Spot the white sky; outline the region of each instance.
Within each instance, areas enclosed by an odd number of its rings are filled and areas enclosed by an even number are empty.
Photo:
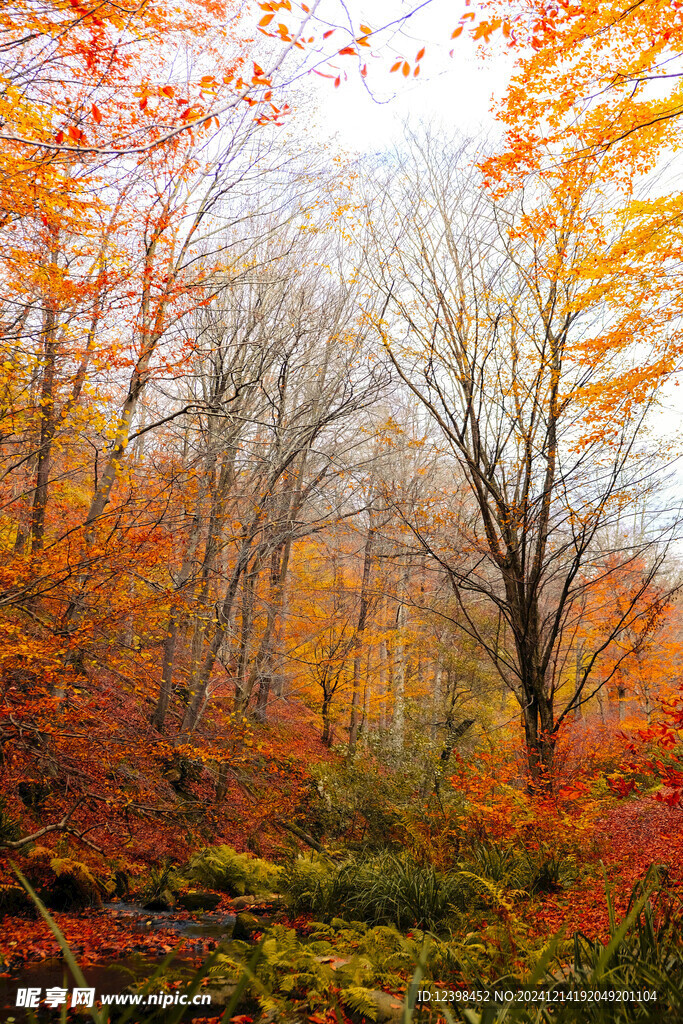
[[[493,97],[501,98],[514,61],[499,33],[492,41],[492,55],[485,60],[477,55],[475,45],[465,32],[455,41],[450,37],[466,7],[463,0],[431,0],[416,15],[397,28],[376,31],[419,6],[420,0],[323,0],[316,10],[320,16],[314,30],[318,38],[326,28],[336,27],[335,34],[324,43],[330,55],[350,41],[344,22],[348,14],[355,32],[364,23],[378,33],[371,41],[376,55],[368,48],[368,74],[364,84],[356,57],[340,56],[331,63],[348,77],[335,89],[331,80],[310,73],[299,84],[302,94],[310,98],[318,110],[311,128],[319,139],[336,137],[340,147],[350,152],[373,152],[390,147],[401,136],[406,120],[415,123],[432,119],[451,131],[457,129],[465,135],[492,134],[497,130],[491,110]],[[426,50],[418,79],[389,71],[395,57],[405,57],[413,66],[417,52],[424,46]],[[294,51],[286,65],[301,68],[301,51]],[[319,70],[330,74],[330,67],[320,63]]]

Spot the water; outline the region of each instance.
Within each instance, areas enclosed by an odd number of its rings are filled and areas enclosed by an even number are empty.
[[[184,943],[182,954],[173,959],[166,971],[167,976],[171,971],[174,980],[188,980],[196,969],[188,956],[205,956],[205,940],[226,941],[230,939],[235,918],[233,914],[201,913],[179,918],[174,911],[146,911],[138,905],[129,903],[116,903],[103,905],[103,911],[119,918],[130,918],[131,930],[147,934],[157,929],[173,932],[181,939],[197,939],[196,943]],[[19,1022],[26,1019],[25,1010],[16,1006],[17,988],[41,988],[41,998],[47,988],[56,987],[71,989],[77,984],[63,958],[53,958],[35,963],[26,963],[14,977],[0,977],[0,1020],[9,1022],[13,1019]],[[123,993],[133,984],[149,977],[169,956],[150,956],[143,954],[135,954],[114,961],[110,960],[89,964],[82,969],[88,985],[95,988],[96,995]],[[40,1021],[58,1013],[47,1009],[41,1005],[38,1011]]]

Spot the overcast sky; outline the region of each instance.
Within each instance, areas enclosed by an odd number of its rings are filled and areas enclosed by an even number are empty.
[[[335,136],[347,151],[372,152],[388,148],[401,136],[406,122],[437,121],[450,131],[457,129],[466,135],[495,134],[496,124],[490,108],[494,97],[502,97],[513,62],[501,36],[493,41],[493,54],[486,60],[477,55],[474,43],[465,33],[453,41],[451,35],[465,9],[464,0],[432,0],[414,16],[400,26],[378,32],[374,41],[375,55],[369,50],[367,78],[361,79],[358,60],[351,56],[336,57],[330,64],[319,63],[318,70],[333,75],[336,67],[347,78],[335,89],[332,80],[309,73],[293,92],[311,97],[316,108],[314,132],[321,138]],[[372,0],[372,4],[362,0],[324,0],[317,10],[321,17],[315,29],[319,39],[325,29],[337,29],[325,43],[330,55],[350,41],[342,20],[347,9],[354,29],[365,23],[375,31],[420,5],[420,0]],[[426,49],[419,77],[406,78],[399,72],[389,73],[395,57],[405,57],[412,65],[420,48]],[[302,68],[302,51],[294,51],[282,71]],[[314,58],[309,50],[308,62]]]

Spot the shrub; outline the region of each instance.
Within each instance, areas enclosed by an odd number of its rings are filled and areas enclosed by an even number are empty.
[[[546,1024],[551,1020],[557,1024],[620,1024],[673,1022],[683,1020],[683,946],[680,940],[682,917],[679,897],[660,888],[658,871],[652,868],[649,875],[633,888],[626,915],[620,923],[616,919],[609,887],[606,896],[610,922],[610,938],[606,944],[577,931],[568,944],[557,935],[549,944],[528,979],[511,973],[495,979],[472,970],[472,962],[462,955],[458,956],[457,972],[465,977],[469,987],[514,991],[534,989],[558,994],[557,1000],[545,1004],[488,1005],[476,1013],[453,1004],[446,1015],[447,1022],[465,1021],[469,1024],[495,1024],[503,1020],[520,1024]],[[635,999],[623,999],[622,993],[634,993]],[[591,992],[599,994],[598,998],[585,998]]]
[[[175,896],[181,885],[181,881],[171,863],[167,860],[160,869],[152,867],[148,877],[140,892],[140,897],[145,904],[158,904],[158,909],[171,908],[175,902]]]
[[[19,824],[13,816],[7,812],[5,800],[0,797],[0,843],[17,842],[21,837],[21,829]]]
[[[53,857],[50,851],[42,847],[36,847],[29,856],[25,872],[29,880],[35,884],[41,898],[47,906],[57,910],[77,910],[89,907],[99,907],[101,903],[100,885],[88,867],[83,863],[67,858]]]
[[[502,888],[485,877],[469,871],[440,872],[430,865],[421,866],[405,855],[386,852],[376,856],[348,861],[336,868],[317,862],[303,862],[300,858],[283,878],[284,886],[292,901],[292,908],[297,913],[310,913],[326,918],[333,916],[376,924],[394,925],[398,929],[416,927],[438,931],[453,915],[478,907],[497,906],[507,909],[508,905]]]
[[[233,896],[240,896],[248,894],[261,895],[274,891],[278,885],[281,869],[265,860],[238,853],[226,844],[199,850],[189,861],[183,872],[186,878],[207,888],[219,890]]]
[[[539,848],[534,857],[526,848],[515,845],[506,846],[498,843],[476,841],[472,847],[472,858],[475,871],[510,890],[523,891],[532,896],[538,893],[557,890],[565,887],[575,880],[576,873],[574,862],[559,853]]]
[[[296,915],[309,913],[317,917],[325,917],[330,907],[330,892],[337,870],[329,859],[315,855],[309,858],[301,856],[296,858],[291,866],[283,872],[281,886],[289,898],[290,906]]]

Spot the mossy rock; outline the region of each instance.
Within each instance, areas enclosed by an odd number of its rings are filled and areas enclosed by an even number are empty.
[[[143,910],[161,912],[173,910],[176,902],[173,894],[169,889],[165,889],[143,904]]]
[[[101,904],[101,886],[86,864],[67,858],[53,857],[50,851],[42,847],[36,847],[29,856],[26,872],[27,878],[35,885],[42,900],[49,908],[62,911],[85,909],[91,907],[99,908]]]
[[[35,917],[37,913],[37,908],[24,888],[17,885],[0,885],[0,917],[7,916],[26,916]]]
[[[232,937],[235,940],[241,940],[248,941],[252,939],[254,935],[263,931],[271,923],[247,912],[243,912],[236,915]]]
[[[195,890],[191,890],[178,895],[177,900],[177,904],[184,909],[191,912],[203,911],[208,912],[214,911],[221,901],[222,897],[220,894]]]

